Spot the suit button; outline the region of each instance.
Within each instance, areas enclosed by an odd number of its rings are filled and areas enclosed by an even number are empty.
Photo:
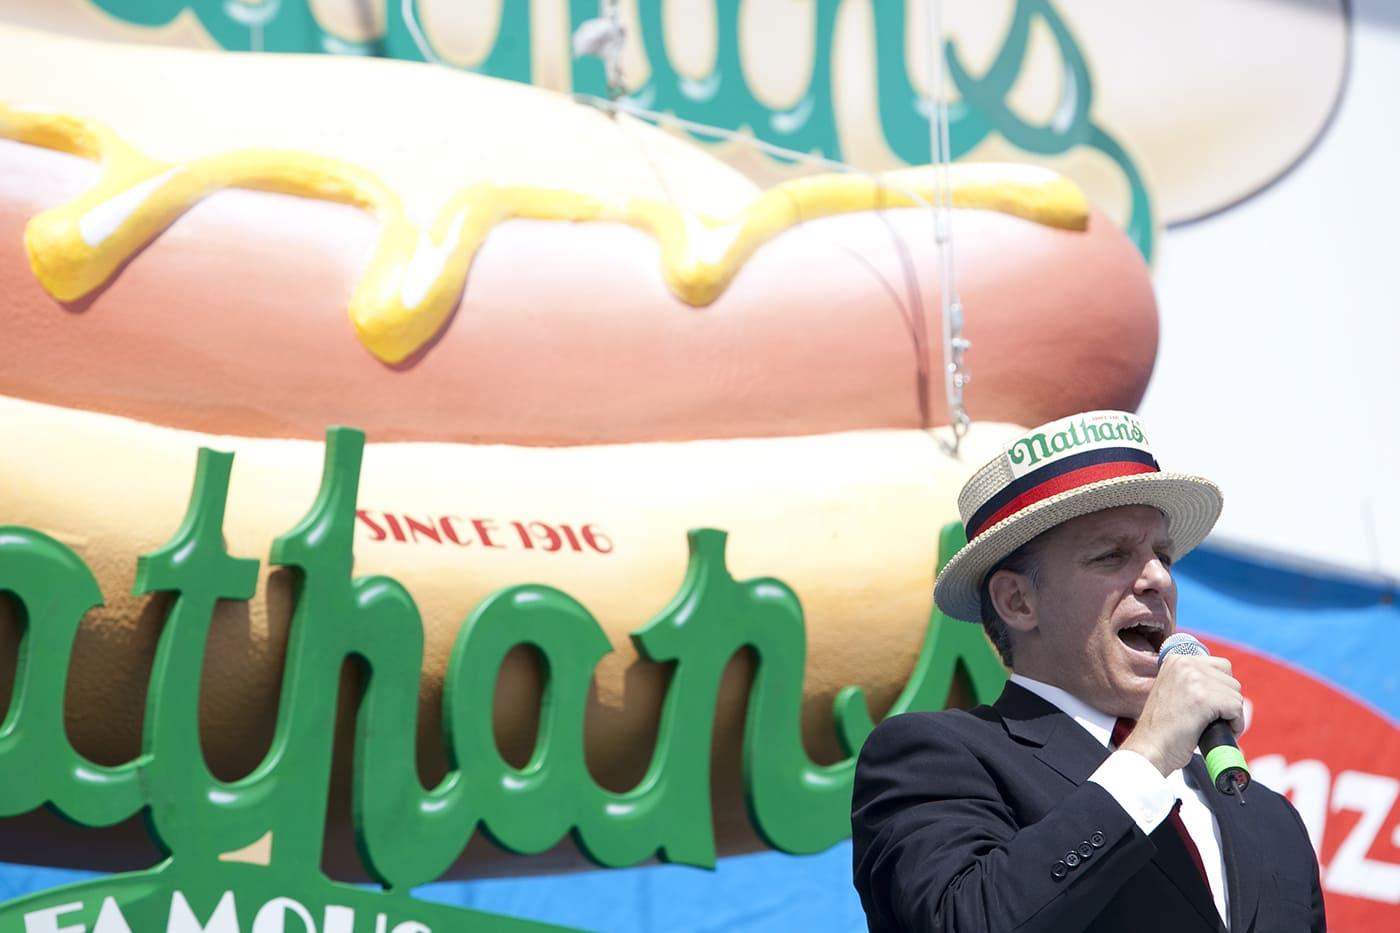
[[[1082,842],[1078,847],[1078,852],[1082,859],[1087,859],[1093,854],[1093,846],[1088,842]]]
[[[1051,872],[1052,878],[1057,880],[1062,879],[1067,876],[1069,869],[1064,861],[1057,861],[1052,865]]]
[[[1066,865],[1072,869],[1078,866],[1082,859],[1076,851],[1071,850],[1065,855],[1063,860]]]
[[[1106,842],[1106,836],[1100,831],[1096,831],[1090,835],[1089,842],[1093,848],[1100,848],[1104,846]]]

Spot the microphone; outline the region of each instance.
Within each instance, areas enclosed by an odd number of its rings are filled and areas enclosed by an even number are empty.
[[[1229,794],[1240,793],[1240,801],[1244,803],[1243,792],[1250,782],[1250,776],[1245,759],[1237,744],[1233,731],[1224,719],[1217,719],[1203,730],[1199,745],[1211,779],[1219,792]],[[1168,637],[1159,649],[1158,668],[1171,654],[1208,656],[1210,652],[1196,637],[1183,632],[1179,632]]]

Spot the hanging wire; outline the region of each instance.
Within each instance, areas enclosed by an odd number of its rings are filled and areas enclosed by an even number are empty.
[[[600,16],[584,21],[574,32],[572,38],[572,49],[574,57],[591,56],[600,58],[604,64],[609,100],[618,100],[625,92],[622,58],[625,47],[626,31],[617,0],[600,0]]]
[[[963,358],[971,343],[962,336],[964,311],[956,286],[954,252],[951,224],[952,199],[950,125],[945,81],[944,36],[941,0],[928,0],[927,60],[930,74],[929,91],[931,96],[929,112],[930,144],[935,182],[935,238],[939,255],[946,399],[954,437],[953,450],[955,455],[970,423],[964,404],[964,389],[970,378]]]
[[[740,143],[778,157],[868,178],[874,183],[906,197],[923,207],[934,210],[934,203],[917,191],[873,172],[836,160],[801,152],[764,141],[747,134],[682,118],[673,114],[646,109],[624,98],[609,100],[588,94],[575,94],[573,99],[604,111],[619,112],[662,126],[673,126],[684,129],[692,133]]]

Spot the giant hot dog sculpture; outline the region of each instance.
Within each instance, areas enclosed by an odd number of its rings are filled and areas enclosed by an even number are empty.
[[[161,546],[180,523],[199,447],[236,451],[223,527],[228,553],[263,561],[254,598],[220,603],[210,630],[199,705],[205,755],[216,775],[245,775],[268,745],[293,594],[266,551],[315,498],[327,425],[350,424],[367,432],[354,543],[355,574],[388,574],[412,593],[426,629],[419,720],[420,772],[441,775],[442,685],[457,627],[486,596],[510,584],[541,581],[571,594],[596,617],[614,649],[600,661],[587,713],[588,760],[600,784],[625,789],[643,774],[667,677],[627,639],[665,605],[685,576],[688,528],[724,528],[734,577],[776,576],[800,597],[807,631],[801,738],[816,761],[839,759],[830,710],[840,688],[860,685],[878,716],[909,677],[928,618],[937,535],[966,473],[1015,428],[1087,408],[1136,406],[1156,355],[1156,309],[1144,266],[1131,245],[1059,177],[1012,167],[970,167],[955,173],[954,244],[974,381],[967,400],[975,424],[957,458],[934,435],[945,419],[933,217],[897,192],[863,177],[814,176],[764,191],[673,137],[544,92],[432,67],[360,60],[230,55],[95,44],[0,26],[0,428],[0,524],[36,528],[72,549],[95,572],[105,603],[88,614],[74,649],[66,722],[72,746],[97,762],[118,763],[136,754],[159,600],[130,596],[137,558]],[[539,673],[525,652],[508,656],[497,692],[495,732],[507,759],[528,758],[539,708]],[[746,668],[730,669],[715,714],[717,763],[731,765],[743,726]],[[753,848],[736,780],[715,779],[718,851]],[[119,837],[84,853],[98,867],[130,866],[145,854]],[[73,862],[45,828],[8,857]],[[474,842],[458,872],[521,869]],[[0,598],[0,658],[12,657],[21,625]],[[911,169],[897,186],[931,194],[929,173]],[[579,863],[571,847],[548,864]]]

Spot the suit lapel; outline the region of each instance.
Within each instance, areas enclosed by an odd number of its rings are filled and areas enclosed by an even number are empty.
[[[1238,854],[1247,843],[1249,829],[1237,797],[1214,792],[1204,761],[1195,755],[1187,770],[1189,779],[1198,787],[1205,789],[1204,796],[1220,830],[1221,845],[1227,888],[1231,930],[1240,933],[1251,929],[1259,906],[1259,879],[1256,872],[1242,870]]]
[[[1013,682],[1008,682],[999,698],[993,705],[1009,735],[1023,744],[1033,747],[1037,758],[1073,785],[1082,785],[1110,753],[1071,717],[1030,691]],[[1221,929],[1220,921],[1207,886],[1201,881],[1194,863],[1172,826],[1165,822],[1150,835],[1158,851],[1147,871],[1156,871],[1190,903],[1212,929]],[[1243,915],[1235,908],[1237,892],[1233,878],[1230,887],[1232,917],[1237,920]],[[1226,855],[1227,877],[1239,874],[1230,870],[1232,855]],[[1247,926],[1232,922],[1231,931],[1246,931]],[[1222,846],[1230,845],[1222,820]],[[1238,895],[1240,902],[1248,901],[1248,891]],[[1245,916],[1252,917],[1252,908]]]
[[[1068,715],[1033,693],[1012,682],[1008,682],[1001,696],[994,705],[1008,733],[1019,742],[1034,747],[1036,756],[1044,763],[1074,785],[1082,785],[1107,756],[1109,752]]]

